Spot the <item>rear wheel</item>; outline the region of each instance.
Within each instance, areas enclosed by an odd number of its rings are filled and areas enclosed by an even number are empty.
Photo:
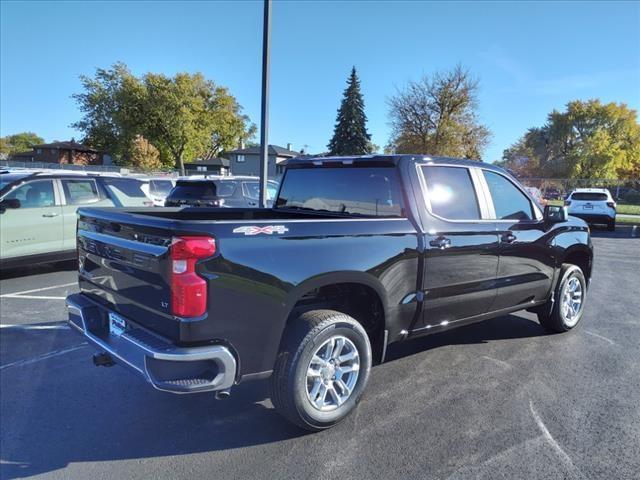
[[[367,334],[361,325],[352,318],[339,312],[327,310],[317,310],[304,313],[286,329],[271,380],[271,399],[277,411],[290,421],[307,430],[318,431],[331,427],[343,419],[356,407],[367,385],[372,361],[371,348]]]
[[[615,218],[612,220],[610,220],[607,226],[608,231],[615,231],[616,226],[616,222]]]
[[[538,310],[538,318],[541,325],[549,330],[556,332],[564,332],[573,328],[578,324],[582,317],[586,298],[586,281],[583,272],[578,266],[571,264],[563,264],[560,279],[556,288],[553,306],[548,308],[542,308]]]

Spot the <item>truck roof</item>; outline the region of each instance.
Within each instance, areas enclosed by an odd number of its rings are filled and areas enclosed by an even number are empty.
[[[428,163],[436,165],[459,165],[463,166],[476,167],[480,165],[484,168],[504,172],[505,170],[495,165],[477,160],[471,160],[448,157],[411,154],[395,154],[391,155],[374,155],[352,156],[306,157],[297,157],[292,159],[287,163],[287,167],[292,167],[310,165],[320,165],[330,163],[356,164],[359,163],[383,163],[397,165],[401,160],[406,159]]]

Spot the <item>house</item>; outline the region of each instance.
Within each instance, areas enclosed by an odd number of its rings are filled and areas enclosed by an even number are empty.
[[[230,161],[230,169],[232,175],[245,175],[258,176],[260,173],[260,146],[254,146],[230,151],[226,153]],[[292,146],[289,143],[286,148],[275,145],[269,145],[268,150],[268,177],[271,178],[279,177],[283,172],[286,164],[290,159],[301,155],[301,153],[291,150]]]
[[[46,144],[32,145],[32,151],[22,152],[11,155],[10,160],[26,162],[34,162],[81,165],[110,165],[112,162],[110,156],[88,146],[79,143],[72,140],[64,142],[55,142]]]
[[[197,159],[192,162],[186,163],[184,165],[186,174],[189,175],[198,174],[221,175],[225,175],[229,174],[229,167],[230,161],[225,158],[214,157],[210,159]]]

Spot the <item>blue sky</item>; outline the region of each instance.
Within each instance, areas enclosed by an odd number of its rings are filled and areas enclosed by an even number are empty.
[[[544,124],[547,113],[573,99],[599,98],[605,101],[625,102],[633,108],[640,109],[640,2],[451,2],[277,1],[273,2],[270,142],[316,152],[324,151],[332,133],[336,113],[351,65],[355,65],[360,75],[372,140],[383,148],[389,137],[386,98],[408,81],[462,63],[480,80],[480,118],[495,134],[483,158],[492,162],[529,127]],[[68,126],[80,116],[70,95],[81,90],[78,76],[121,60],[137,75],[148,71],[168,73],[201,71],[209,78],[229,87],[252,120],[259,124],[262,2],[157,2],[2,2],[0,14],[0,135],[32,130],[49,141],[81,136]]]

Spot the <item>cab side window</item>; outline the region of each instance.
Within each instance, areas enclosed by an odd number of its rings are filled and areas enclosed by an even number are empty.
[[[78,205],[92,203],[99,201],[99,196],[96,185],[94,180],[90,179],[63,179],[62,183],[66,199],[67,205]]]
[[[512,220],[530,220],[534,218],[532,206],[530,201],[523,192],[518,189],[514,184],[502,175],[490,171],[482,170],[492,197],[497,219]]]
[[[432,213],[445,219],[454,220],[477,220],[481,218],[479,206],[474,186],[469,170],[463,167],[429,166],[422,167],[427,189],[426,195]]]
[[[37,208],[50,207],[55,205],[55,200],[53,184],[52,180],[40,180],[38,181],[31,181],[24,184],[14,190],[5,197],[7,199],[16,199],[20,201],[20,208]]]

